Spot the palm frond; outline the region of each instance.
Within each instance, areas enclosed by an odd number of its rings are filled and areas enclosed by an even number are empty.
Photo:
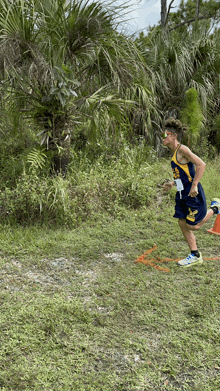
[[[27,156],[27,161],[30,165],[30,168],[33,172],[33,170],[42,169],[45,164],[46,160],[46,155],[43,151],[34,148]]]
[[[1,0],[0,3],[1,12],[0,21],[0,39],[5,39],[11,37],[16,37],[24,40],[29,41],[33,40],[36,34],[35,24],[37,15],[35,13],[34,3],[30,0],[31,1],[20,0],[16,0],[11,3],[5,0]]]

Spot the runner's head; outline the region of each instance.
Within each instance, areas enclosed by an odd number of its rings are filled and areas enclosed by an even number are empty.
[[[177,139],[180,143],[181,141],[183,136],[184,130],[182,123],[178,120],[175,120],[175,119],[171,117],[165,121],[165,132],[175,134],[177,135]]]

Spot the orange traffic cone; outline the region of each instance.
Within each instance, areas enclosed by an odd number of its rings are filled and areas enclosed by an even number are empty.
[[[220,235],[220,214],[218,214],[215,221],[214,225],[215,226],[211,229],[206,230],[210,233],[211,233],[215,234]]]

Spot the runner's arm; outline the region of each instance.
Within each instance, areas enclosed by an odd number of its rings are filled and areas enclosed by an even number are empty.
[[[195,154],[187,147],[185,146],[181,146],[181,154],[189,161],[193,163],[196,167],[196,171],[195,175],[189,194],[190,196],[195,197],[198,193],[198,184],[203,175],[204,171],[205,171],[206,163]]]

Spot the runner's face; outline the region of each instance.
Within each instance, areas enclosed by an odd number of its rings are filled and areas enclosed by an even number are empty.
[[[161,136],[163,140],[163,145],[165,145],[165,146],[169,144],[173,141],[173,136],[175,135],[171,132],[164,130],[166,131],[162,133]]]

